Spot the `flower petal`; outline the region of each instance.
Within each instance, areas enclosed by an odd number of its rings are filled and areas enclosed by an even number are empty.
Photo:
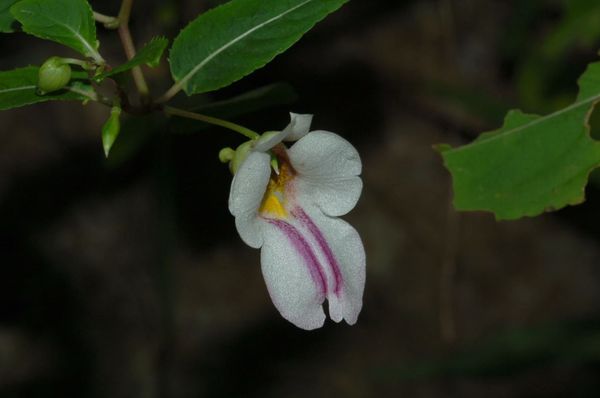
[[[287,141],[296,141],[308,134],[313,118],[313,114],[300,114],[290,113],[291,122],[284,131],[288,130],[288,134],[283,138]]]
[[[274,304],[284,318],[303,329],[310,330],[321,327],[326,319],[322,306],[326,292],[326,282],[320,265],[311,247],[299,231],[292,225],[282,220],[263,220],[261,224],[264,237],[264,243],[261,250],[261,265],[263,274],[269,293]]]
[[[285,129],[275,134],[267,133],[257,140],[254,146],[254,151],[266,152],[284,140],[291,141],[295,141],[306,135],[309,131],[313,116],[309,114],[304,115],[292,113],[290,113],[291,121]]]
[[[322,131],[315,131],[309,133],[293,145],[288,152],[291,164],[299,174],[296,184],[296,190],[302,202],[318,205],[327,215],[336,216],[344,215],[354,208],[360,196],[362,189],[362,181],[359,176],[362,169],[362,164],[358,152],[350,143],[338,135],[330,132]]]
[[[333,273],[341,273],[341,287],[337,292],[333,289],[329,289],[327,297],[329,304],[329,313],[332,320],[338,322],[344,319],[351,325],[356,322],[362,307],[362,300],[366,277],[366,256],[362,241],[357,231],[349,224],[342,219],[329,217],[316,208],[305,207],[303,210],[308,217],[309,222],[315,225],[307,227],[316,238],[317,245],[321,247],[321,257],[331,268],[337,268]],[[325,247],[321,241],[324,241]]]
[[[252,152],[242,164],[233,179],[230,191],[229,202],[229,209],[231,213],[235,218],[236,227],[240,236],[245,243],[254,248],[259,248],[263,242],[257,219],[257,212],[264,196],[271,172],[270,165],[270,155],[260,152]]]

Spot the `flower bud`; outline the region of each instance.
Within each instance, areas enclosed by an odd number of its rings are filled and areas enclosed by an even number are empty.
[[[219,156],[219,160],[223,163],[227,163],[231,161],[235,156],[235,152],[232,148],[228,147],[224,147],[226,148],[221,149],[218,156]]]
[[[62,89],[68,84],[71,78],[71,67],[67,64],[59,57],[52,57],[46,60],[39,70],[38,81],[38,87],[42,95],[43,94],[48,93]]]
[[[279,170],[279,162],[276,156],[272,155],[271,158],[270,164],[272,169],[274,170],[277,175],[279,175],[280,171]]]

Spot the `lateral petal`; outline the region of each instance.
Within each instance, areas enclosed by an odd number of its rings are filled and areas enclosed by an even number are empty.
[[[306,330],[316,329],[323,325],[325,316],[322,306],[326,293],[326,282],[320,265],[311,247],[299,231],[291,224],[282,220],[263,220],[261,222],[264,238],[264,243],[261,250],[261,265],[264,278],[272,301],[283,317],[295,325]]]
[[[240,236],[245,243],[254,248],[259,248],[263,241],[258,224],[257,217],[257,213],[265,193],[271,172],[270,165],[270,155],[260,152],[251,152],[242,164],[232,180],[229,199],[229,209],[231,213],[235,218],[236,227]]]
[[[344,215],[354,208],[360,196],[363,184],[359,176],[362,170],[362,165],[359,154],[350,143],[338,135],[330,132],[322,131],[315,131],[309,133],[294,144],[288,151],[290,162],[299,175],[296,184],[296,190],[302,201],[317,205],[328,215],[333,216]]]

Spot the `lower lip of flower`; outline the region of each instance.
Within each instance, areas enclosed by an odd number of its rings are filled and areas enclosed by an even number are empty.
[[[313,237],[322,253],[332,273],[333,279],[333,292],[339,296],[342,286],[342,276],[339,264],[329,244],[320,229],[303,209],[298,207],[292,210],[292,216],[303,224],[308,230]]]
[[[269,219],[268,222],[278,228],[287,238],[291,244],[303,260],[314,283],[317,288],[317,291],[321,300],[326,298],[328,290],[326,277],[321,265],[306,239],[302,235],[294,226],[283,220],[279,220]]]

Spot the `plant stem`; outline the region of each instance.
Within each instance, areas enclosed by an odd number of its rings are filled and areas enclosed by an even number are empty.
[[[239,133],[250,139],[256,139],[261,136],[257,133],[249,129],[231,122],[213,117],[192,112],[168,106],[164,106],[163,110],[165,114],[170,115],[177,116],[200,121],[210,124],[220,126]]]
[[[83,90],[81,90],[75,87],[67,87],[66,89],[70,91],[84,96],[90,99],[91,100],[107,106],[112,107],[113,106],[113,102],[109,99],[95,92],[94,91],[90,92]]]
[[[119,13],[118,20],[118,31],[127,59],[130,60],[135,56],[136,51],[129,28],[129,20],[134,0],[123,0]],[[142,98],[142,102],[149,102],[150,92],[142,71],[140,67],[137,66],[132,69],[132,73],[136,87]]]
[[[102,23],[105,27],[109,29],[113,29],[117,27],[118,25],[118,18],[116,17],[105,15],[94,11],[93,13],[94,19],[98,22]]]
[[[61,58],[62,62],[67,63],[65,64],[77,65],[81,67],[82,69],[86,70],[90,70],[93,68],[92,67],[89,62],[77,59],[71,58]]]
[[[167,102],[182,90],[182,85],[178,82],[177,82],[166,91],[161,97],[156,100],[157,103],[165,103]]]
[[[121,4],[121,5],[118,16],[119,24],[122,25],[128,25],[134,0],[123,0]]]

